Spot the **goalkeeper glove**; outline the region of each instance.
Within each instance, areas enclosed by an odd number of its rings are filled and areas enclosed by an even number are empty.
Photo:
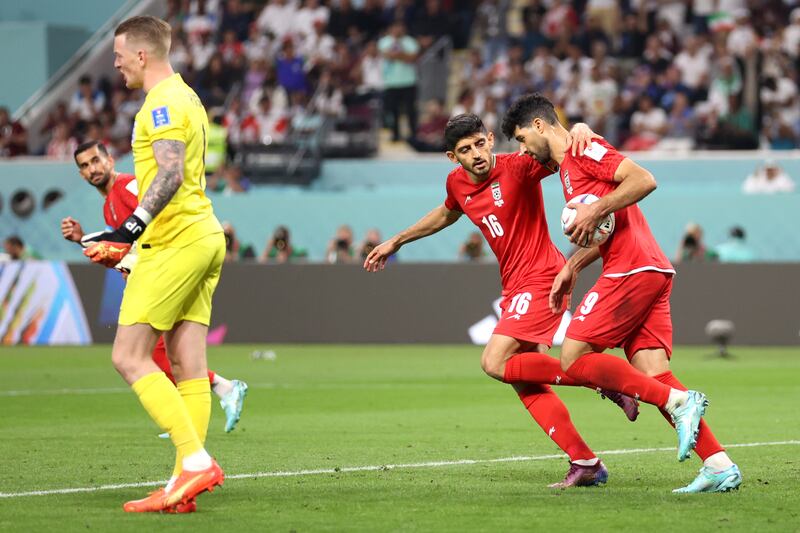
[[[81,241],[86,248],[83,254],[90,258],[92,262],[101,264],[108,267],[115,267],[128,253],[131,249],[133,242],[141,236],[147,225],[152,219],[151,215],[141,207],[137,207],[133,214],[119,227],[113,231],[99,233]]]

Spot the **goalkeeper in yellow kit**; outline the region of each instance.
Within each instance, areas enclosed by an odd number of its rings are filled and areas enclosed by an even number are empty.
[[[139,186],[139,208],[115,230],[98,235],[84,253],[94,261],[111,267],[120,261],[137,240],[139,258],[125,288],[112,355],[114,367],[131,386],[152,419],[169,434],[177,450],[176,467],[168,485],[145,498],[125,503],[125,512],[190,512],[196,509],[195,496],[222,484],[225,474],[204,448],[211,402],[206,363],[206,336],[210,319],[212,295],[218,281],[225,254],[224,233],[205,194],[204,163],[208,129],[207,114],[195,92],[173,71],[168,59],[172,33],[168,23],[151,16],[136,16],[121,23],[116,29],[114,43],[115,68],[123,75],[127,88],[142,88],[147,96],[134,121],[132,145],[136,176]],[[163,331],[176,382],[177,388],[153,362],[150,354]]]

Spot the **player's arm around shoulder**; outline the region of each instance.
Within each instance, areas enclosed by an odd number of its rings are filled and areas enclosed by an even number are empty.
[[[157,173],[141,201],[140,206],[153,217],[157,216],[170,201],[183,183],[186,146],[183,141],[168,139],[157,139],[152,144],[154,158],[158,167]]]
[[[363,267],[369,272],[376,272],[383,269],[389,257],[395,253],[405,244],[433,234],[456,222],[460,217],[462,213],[456,210],[452,210],[441,204],[432,210],[414,224],[390,238],[374,248],[365,260]]]

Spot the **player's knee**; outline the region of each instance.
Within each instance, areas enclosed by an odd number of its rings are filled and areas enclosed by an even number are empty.
[[[489,376],[500,381],[503,381],[505,369],[505,357],[494,352],[484,351],[481,358],[481,366],[484,372]]]
[[[562,371],[567,372],[571,365],[576,361],[579,356],[579,354],[566,350],[562,349],[560,357],[560,363]]]

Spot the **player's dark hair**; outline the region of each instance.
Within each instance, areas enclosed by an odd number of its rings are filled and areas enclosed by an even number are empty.
[[[733,238],[744,240],[746,236],[745,230],[740,226],[735,226],[730,229],[730,236]]]
[[[477,115],[470,113],[464,113],[456,116],[450,119],[447,124],[444,131],[445,143],[445,147],[447,151],[453,151],[460,140],[464,138],[483,133],[488,133],[481,119]]]
[[[74,152],[73,156],[77,163],[77,155],[94,147],[97,146],[99,152],[105,156],[108,156],[109,154],[105,144],[98,140],[88,140],[79,145]]]
[[[24,248],[24,243],[20,237],[15,235],[13,235],[6,238],[6,243],[10,244],[15,246]]]
[[[528,127],[532,123],[534,119],[539,118],[552,125],[558,123],[558,118],[554,106],[551,101],[540,93],[533,93],[521,97],[515,101],[507,111],[503,119],[501,129],[504,135],[509,139],[514,138],[514,132],[516,127]]]

